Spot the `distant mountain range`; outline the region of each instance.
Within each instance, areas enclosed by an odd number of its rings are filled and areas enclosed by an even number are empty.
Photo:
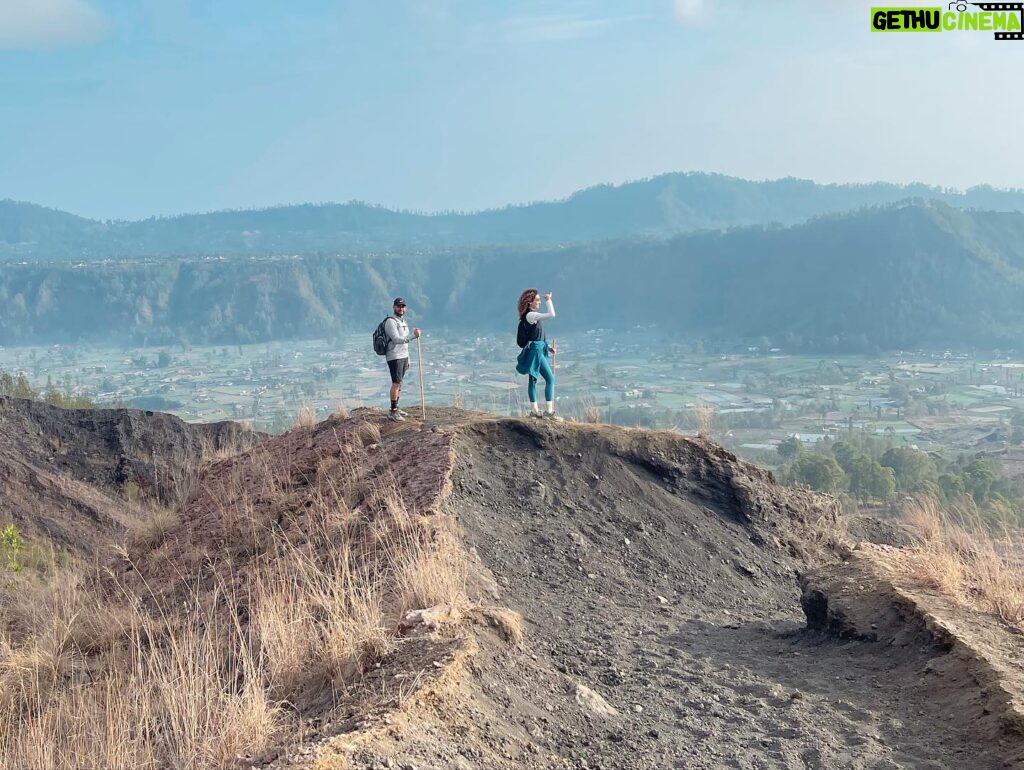
[[[216,212],[127,222],[101,222],[26,203],[0,200],[0,259],[48,260],[217,255],[348,254],[391,251],[434,250],[485,244],[547,245],[627,238],[669,238],[683,233],[755,225],[794,225],[818,216],[895,203],[910,198],[942,201],[958,208],[997,211],[1024,211],[1024,191],[977,187],[961,193],[917,184],[822,185],[796,178],[759,182],[706,173],[674,173],[617,186],[603,185],[583,190],[562,201],[536,203],[474,213],[423,214],[390,210],[361,203],[285,206],[267,209]]]
[[[556,291],[558,314],[551,331],[655,325],[651,339],[678,341],[697,339],[764,340],[790,351],[875,351],[922,346],[1020,347],[1024,334],[1024,214],[1017,212],[966,211],[938,202],[916,202],[819,217],[794,227],[762,226],[690,233],[663,239],[632,237],[565,245],[468,247],[422,253],[262,258],[179,258],[126,260],[96,264],[9,264],[0,269],[0,344],[113,340],[132,343],[229,343],[361,333],[367,336],[397,293],[409,298],[413,321],[427,328],[465,334],[507,330],[511,350],[515,322],[514,301],[520,290],[530,285]]]

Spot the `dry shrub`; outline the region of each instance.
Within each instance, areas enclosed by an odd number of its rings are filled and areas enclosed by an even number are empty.
[[[586,396],[579,399],[575,405],[575,413],[574,417],[576,421],[591,424],[601,424],[601,411],[595,400],[592,397]]]
[[[225,437],[222,433],[218,440],[205,433],[200,436],[201,456],[201,465],[205,466],[216,462],[234,457],[254,447],[258,442],[258,437],[250,421],[237,422],[238,432]]]
[[[294,421],[291,427],[292,429],[301,428],[313,428],[317,423],[315,410],[311,407],[307,405],[303,405],[298,410]]]
[[[269,453],[264,449],[257,448],[253,453],[252,464],[261,485],[252,492],[257,496],[264,499],[277,499],[281,497],[287,485],[284,476],[284,471]],[[237,499],[241,499],[241,478],[237,482],[239,487],[231,492],[232,496]]]
[[[354,433],[363,447],[381,442],[381,431],[378,425],[368,421],[364,420],[359,423]]]
[[[126,549],[133,554],[156,549],[180,526],[180,518],[176,512],[170,509],[158,506],[153,506],[144,517],[129,524],[125,539]]]
[[[1012,546],[1001,545],[983,526],[979,520],[962,511],[947,512],[934,498],[922,498],[907,504],[903,515],[918,531],[922,542],[911,549],[909,557],[901,567],[913,583],[939,591],[961,604],[981,611],[995,613],[1008,622],[1020,626],[1024,623],[1024,576],[1013,562]]]
[[[465,409],[465,395],[462,390],[458,390],[453,393],[451,402],[451,406],[458,409]]]
[[[55,650],[46,641],[18,649],[6,655],[0,663],[0,728],[4,728],[27,715],[43,711],[48,705],[60,681],[70,668],[70,656],[59,649]]]
[[[397,545],[389,541],[394,532],[406,529],[410,522],[410,512],[396,482],[392,477],[376,481],[366,497],[366,511],[373,514],[372,522],[377,536],[374,546],[387,551],[393,550]]]
[[[446,517],[438,520],[449,524],[419,524],[414,520],[406,527],[397,529],[393,534],[390,552],[396,571],[396,585],[401,615],[410,610],[445,604],[455,607],[464,606],[467,602],[468,563],[451,520]]]
[[[1018,568],[1010,564],[1001,547],[990,536],[978,541],[974,559],[975,577],[979,592],[984,599],[989,609],[1005,620],[1018,626],[1024,626],[1024,577]]]
[[[943,511],[937,500],[931,497],[923,497],[916,500],[911,504],[904,507],[903,514],[904,520],[915,528],[924,543],[936,543],[944,540],[946,533],[947,516]]]
[[[141,606],[77,589],[57,590],[81,583],[76,577],[64,575],[49,593],[56,605],[39,609],[34,635],[0,659],[0,770],[48,770],[67,767],[116,768],[154,767],[221,768],[230,766],[237,756],[264,750],[280,731],[279,708],[269,701],[243,630],[195,607],[183,615],[174,632],[160,632]]]
[[[708,402],[701,398],[696,398],[693,409],[695,423],[698,436],[705,439],[710,439],[714,414],[714,407]]]
[[[350,551],[342,545],[328,567],[294,549],[277,572],[258,577],[252,605],[252,629],[259,642],[268,689],[276,697],[292,700],[322,684],[343,685],[378,659],[394,649],[393,629],[385,611],[386,597],[379,579],[364,567],[359,567]]]

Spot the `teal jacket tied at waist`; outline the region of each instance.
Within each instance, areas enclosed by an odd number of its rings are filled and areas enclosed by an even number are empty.
[[[541,360],[548,358],[548,344],[545,340],[531,342],[524,347],[518,356],[516,370],[519,374],[529,375],[536,378],[540,377],[540,366]]]

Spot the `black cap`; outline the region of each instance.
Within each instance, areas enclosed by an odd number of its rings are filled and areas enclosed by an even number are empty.
[[[405,306],[406,304],[404,298],[400,297],[396,297],[393,302],[393,306]]]

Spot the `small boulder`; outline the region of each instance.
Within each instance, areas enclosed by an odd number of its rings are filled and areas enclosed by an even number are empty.
[[[611,718],[617,716],[619,712],[606,701],[600,694],[581,684],[576,683],[574,687],[574,695],[577,703],[587,711],[596,716],[603,718]]]

